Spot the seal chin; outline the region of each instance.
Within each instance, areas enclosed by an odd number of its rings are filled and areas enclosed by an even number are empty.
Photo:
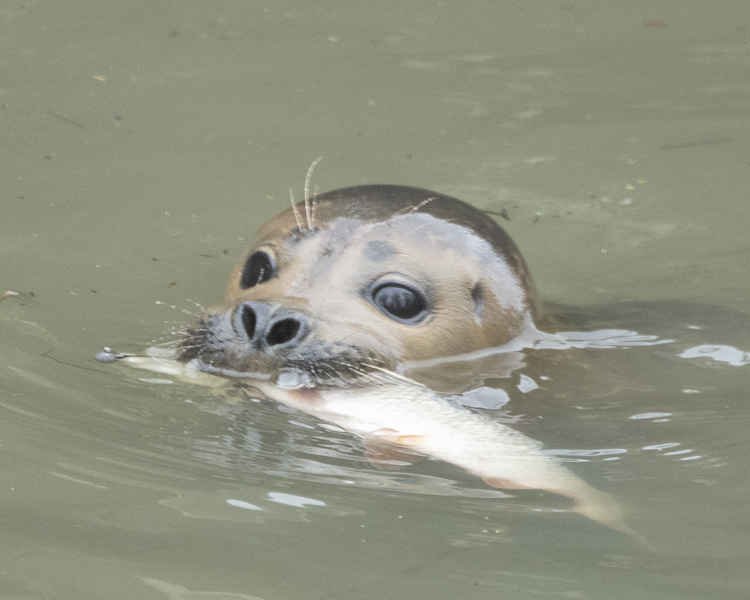
[[[271,382],[281,388],[289,390],[298,389],[351,387],[373,382],[383,370],[392,370],[395,366],[395,361],[355,346],[344,346],[340,344],[329,344],[312,336],[296,346],[277,347],[272,350],[259,348],[249,340],[237,335],[232,316],[222,313],[205,315],[188,331],[178,346],[177,359],[182,362],[190,362],[201,371],[230,378]]]

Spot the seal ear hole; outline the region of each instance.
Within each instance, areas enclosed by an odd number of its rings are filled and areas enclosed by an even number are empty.
[[[474,311],[477,318],[481,320],[484,308],[484,291],[481,283],[477,283],[471,290],[471,295],[474,306]]]
[[[427,315],[427,302],[424,296],[417,290],[399,283],[384,283],[375,288],[372,293],[372,302],[387,316],[404,324],[419,324]]]
[[[247,260],[243,268],[240,280],[240,288],[247,289],[270,279],[274,273],[274,264],[272,259],[269,254],[263,251],[256,251]]]

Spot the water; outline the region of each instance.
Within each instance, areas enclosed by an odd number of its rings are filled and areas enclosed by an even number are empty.
[[[681,2],[400,3],[100,2],[25,2],[0,2],[0,287],[26,293],[0,302],[0,565],[1,598],[355,599],[360,598],[746,598],[750,593],[747,494],[747,319],[750,204],[745,200],[750,165],[750,7],[740,1],[713,6]],[[582,329],[627,329],[676,341],[652,347],[527,351],[526,366],[504,379],[478,363],[468,366],[476,381],[507,394],[473,399],[563,456],[580,476],[617,497],[653,550],[565,511],[565,500],[533,491],[504,494],[443,463],[428,461],[384,472],[368,464],[359,441],[310,418],[241,396],[231,398],[92,360],[104,345],[130,352],[167,337],[203,305],[219,300],[228,272],[259,224],[286,205],[289,185],[300,194],[306,166],[323,154],[314,182],[322,189],[367,182],[405,183],[438,189],[511,217],[502,221],[524,252],[545,298],[580,309],[570,320]]]

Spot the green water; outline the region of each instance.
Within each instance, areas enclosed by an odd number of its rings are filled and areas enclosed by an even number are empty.
[[[0,287],[26,293],[0,301],[0,597],[10,599],[165,598],[182,600],[420,598],[745,598],[749,596],[748,367],[678,354],[709,342],[749,352],[748,307],[750,136],[750,6],[745,2],[407,2],[183,2],[0,0]],[[634,528],[648,536],[652,550],[563,510],[566,502],[548,494],[527,491],[507,497],[454,468],[430,460],[390,472],[369,466],[357,439],[269,403],[222,399],[189,385],[161,383],[146,375],[92,361],[103,345],[134,351],[163,338],[221,297],[227,274],[259,224],[286,205],[290,185],[300,197],[305,170],[317,155],[325,156],[314,177],[321,190],[361,183],[399,183],[434,188],[511,217],[501,221],[523,250],[545,299],[589,309],[590,326],[630,328],[676,341],[662,346],[581,351],[561,366],[544,353],[529,357],[528,375],[552,377],[542,388],[522,395],[517,376],[499,382],[511,397],[501,414],[567,458],[577,474],[620,499]],[[653,311],[624,309],[626,301],[655,302]]]

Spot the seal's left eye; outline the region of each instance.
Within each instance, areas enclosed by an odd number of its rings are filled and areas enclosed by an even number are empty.
[[[274,273],[274,264],[270,255],[263,251],[255,251],[248,259],[243,268],[240,280],[240,288],[247,289],[270,279]]]
[[[422,321],[427,315],[427,303],[423,295],[416,290],[399,283],[386,283],[376,287],[372,294],[372,301],[384,314],[397,321],[407,324],[416,324]]]

